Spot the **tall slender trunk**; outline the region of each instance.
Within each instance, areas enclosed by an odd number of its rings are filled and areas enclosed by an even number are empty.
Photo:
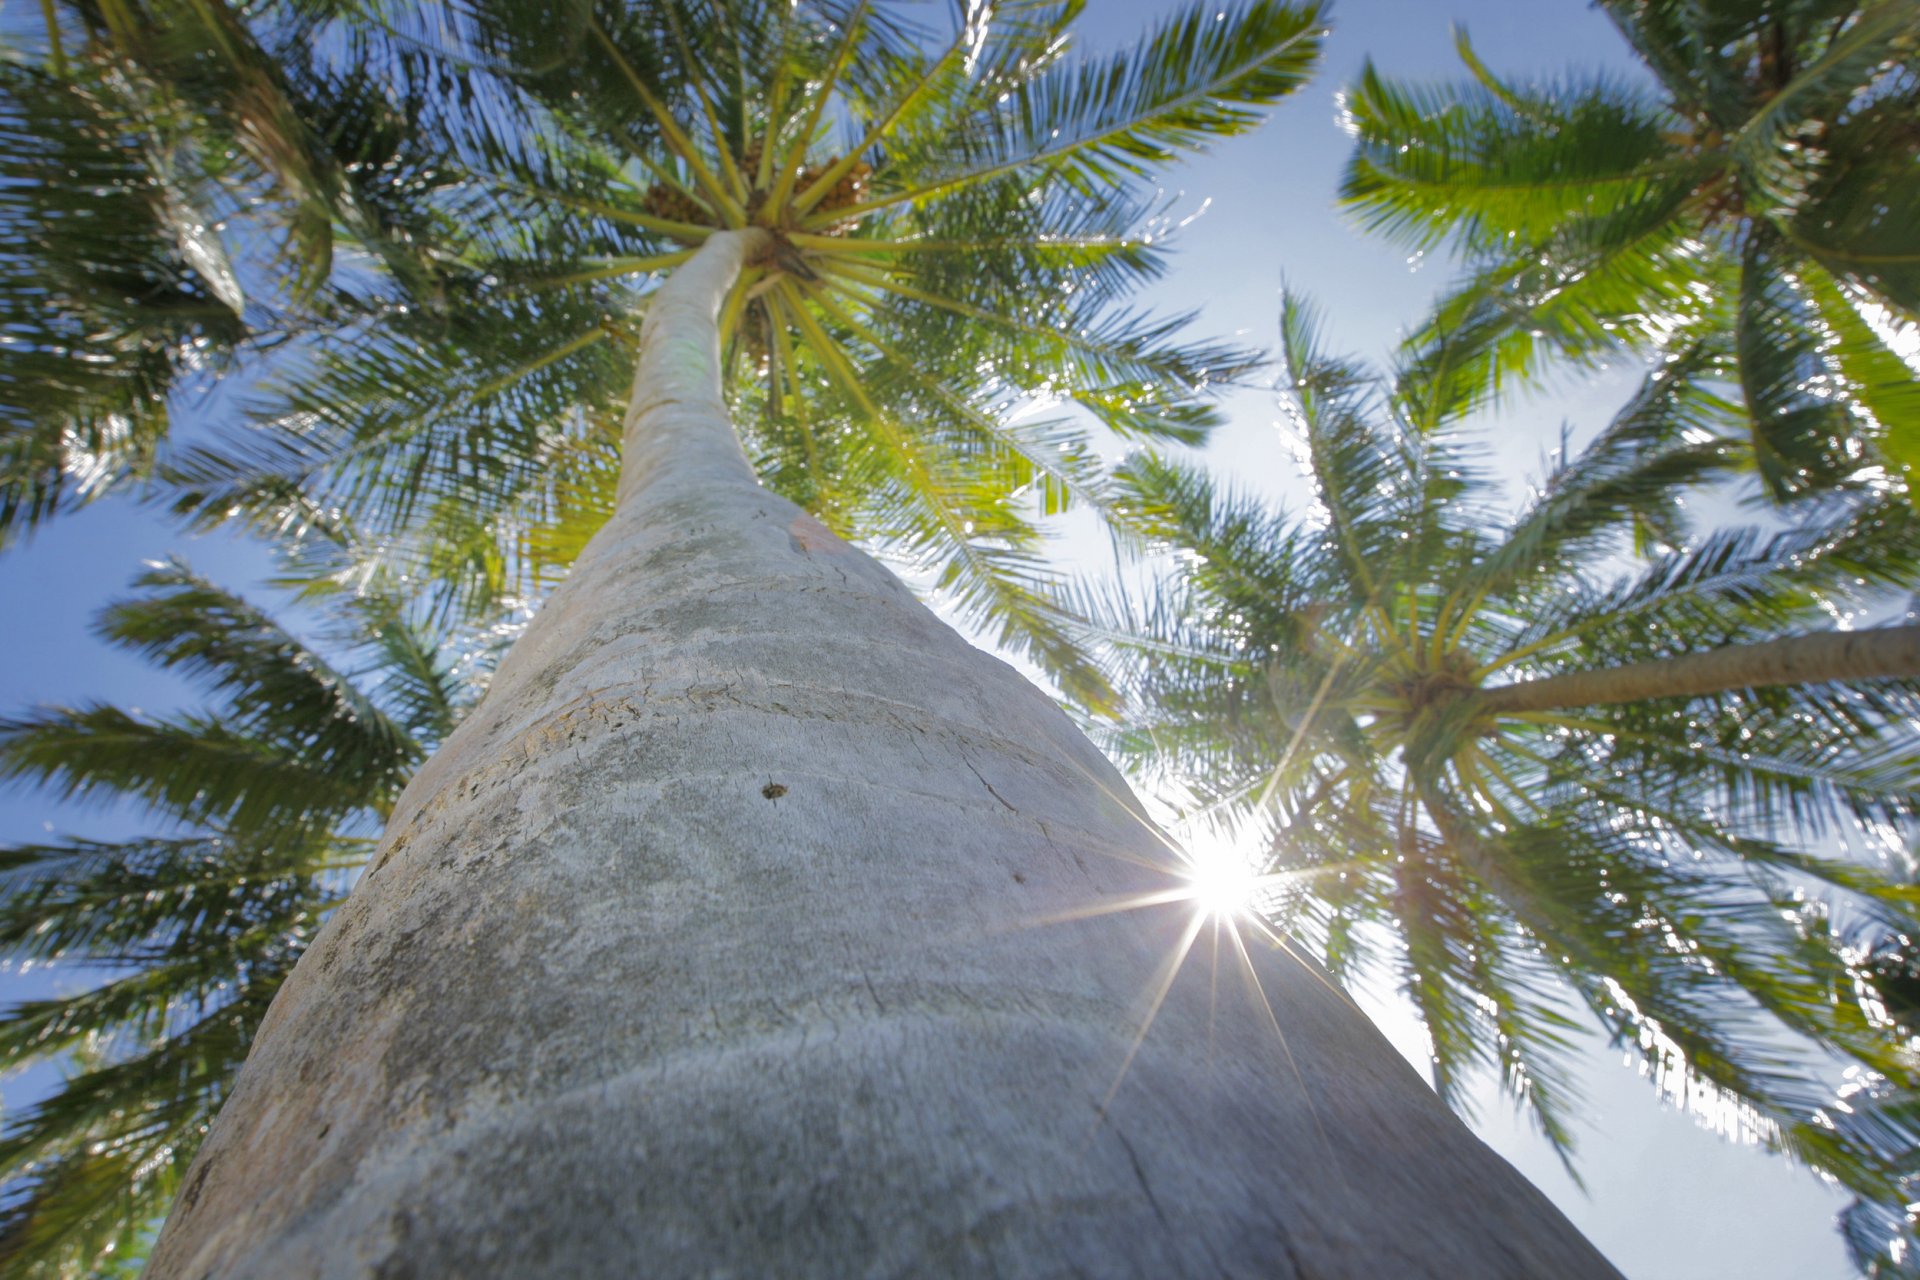
[[[1846,632],[1836,631],[1737,645],[1664,659],[1571,673],[1484,689],[1467,696],[1482,709],[1508,713],[1616,704],[1671,697],[1696,696],[1745,688],[1880,678],[1920,678],[1920,626],[1907,625]]]
[[[1137,1052],[1135,1036],[1192,917],[1184,905],[1101,911],[1174,884],[1166,850],[1122,780],[1046,697],[943,625],[882,568],[753,481],[718,402],[715,309],[760,233],[718,234],[653,301],[645,330],[620,508],[503,664],[488,695],[398,803],[376,863],[283,987],[154,1253],[152,1276],[928,1276],[1589,1277],[1615,1274],[1540,1195],[1471,1136],[1321,974],[1264,946],[1244,971],[1225,942],[1217,989],[1202,958],[1181,968]],[[1256,973],[1275,1020],[1259,1010],[1239,972]]]

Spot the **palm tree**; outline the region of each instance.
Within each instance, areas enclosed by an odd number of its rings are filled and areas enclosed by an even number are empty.
[[[1369,66],[1344,100],[1356,143],[1342,195],[1364,224],[1423,251],[1448,242],[1465,260],[1471,279],[1440,304],[1432,330],[1476,335],[1470,366],[1486,385],[1531,368],[1550,350],[1584,360],[1624,348],[1642,352],[1686,346],[1712,333],[1727,347],[1764,486],[1778,498],[1859,482],[1863,467],[1884,466],[1896,479],[1920,463],[1920,384],[1891,346],[1893,330],[1920,317],[1920,234],[1905,213],[1920,197],[1920,79],[1911,71],[1920,40],[1920,16],[1905,0],[1601,1],[1653,81],[1652,88],[1599,76],[1522,89],[1496,78],[1458,37],[1471,82],[1429,89],[1391,81]]]
[[[841,6],[663,5],[568,10],[569,21],[488,6],[471,47],[496,65],[561,68],[515,81],[556,98],[552,149],[648,119],[667,151],[635,150],[653,185],[595,200],[596,217],[689,242],[641,256],[672,274],[647,297],[613,510],[501,665],[487,697],[407,787],[368,874],[288,979],[154,1249],[154,1276],[416,1270],[452,1274],[661,1274],[894,1272],[1611,1275],[1543,1199],[1470,1138],[1317,971],[1247,954],[1273,1019],[1211,1021],[1207,984],[1168,965],[1204,926],[1170,904],[1180,879],[1118,776],[1044,695],[938,622],[886,571],[776,491],[796,471],[861,510],[899,511],[899,537],[992,584],[982,529],[1013,554],[1012,494],[1041,468],[990,410],[1042,387],[1161,425],[1187,394],[1078,309],[1030,288],[1037,279],[1112,298],[1101,264],[1138,262],[1140,246],[1061,230],[1059,209],[1105,218],[1119,178],[1240,128],[1305,73],[1319,16],[1266,3],[1189,8],[1128,53],[1080,64],[1059,56],[1076,5],[970,5],[944,52],[896,37],[865,3]],[[486,493],[491,457],[479,441],[417,429],[349,437],[416,467],[427,499]],[[729,421],[721,381],[729,348],[766,370],[749,445],[770,466],[763,485]],[[397,503],[411,484],[323,460],[277,494],[327,517],[339,475]],[[522,329],[548,329],[576,294],[527,304]],[[244,506],[274,487],[265,467],[215,500]],[[824,120],[849,122],[838,159],[814,150]],[[667,56],[686,73],[676,99],[655,75]],[[631,256],[575,271],[633,270]],[[1255,1088],[1290,1070],[1295,1089]]]
[[[441,43],[431,75],[456,66],[486,113],[434,121],[466,206],[434,240],[453,278],[440,305],[394,305],[316,342],[241,430],[170,465],[179,510],[209,521],[244,516],[269,529],[354,526],[345,542],[414,573],[452,572],[460,600],[538,594],[609,513],[637,323],[654,284],[719,229],[769,231],[723,319],[729,398],[760,477],[844,535],[859,535],[928,576],[968,619],[1043,662],[1082,696],[1100,697],[1100,676],[1073,654],[1052,607],[1039,516],[1106,499],[1089,432],[1068,406],[1127,439],[1198,441],[1216,420],[1207,393],[1252,366],[1251,352],[1178,337],[1184,322],[1131,311],[1127,297],[1164,269],[1163,227],[1130,182],[1209,139],[1245,129],[1312,68],[1320,29],[1315,9],[1253,3],[1234,25],[1190,15],[1164,26],[1141,59],[1080,68],[1060,65],[1076,4],[973,4],[949,34],[923,31],[876,4],[701,4],[684,2],[573,8],[557,20],[542,6],[482,2],[463,10],[452,36],[395,27],[364,58]]]
[[[72,1074],[54,1093],[10,1116],[0,1140],[0,1176],[10,1187],[0,1218],[0,1262],[10,1276],[92,1275],[141,1251],[164,1213],[274,994],[372,850],[378,821],[468,699],[469,687],[428,635],[371,599],[351,603],[330,648],[353,655],[359,669],[337,667],[244,600],[170,563],[139,578],[140,594],[105,611],[98,633],[206,686],[219,700],[207,710],[152,717],[101,704],[0,720],[0,777],[34,782],[63,797],[134,803],[161,824],[154,834],[113,841],[70,838],[0,850],[0,946],[12,960],[95,977],[80,993],[20,1002],[0,1016],[0,1070],[71,1058]]]
[[[1375,962],[1384,926],[1399,981],[1431,1035],[1435,1087],[1456,1105],[1471,1070],[1491,1066],[1563,1153],[1571,1144],[1566,1067],[1577,1006],[1646,1060],[1662,1090],[1731,1130],[1745,1129],[1838,1178],[1868,1202],[1854,1225],[1898,1258],[1916,1166],[1905,1098],[1920,1081],[1909,1018],[1859,936],[1893,939],[1917,927],[1904,847],[1915,810],[1913,720],[1920,707],[1920,625],[1833,629],[1916,580],[1920,525],[1906,506],[1835,510],[1790,532],[1720,531],[1635,564],[1635,542],[1682,541],[1677,493],[1731,465],[1722,428],[1738,410],[1703,388],[1698,350],[1663,366],[1578,456],[1563,458],[1520,512],[1507,517],[1461,423],[1475,396],[1457,384],[1437,394],[1417,359],[1389,386],[1319,349],[1307,308],[1290,299],[1283,318],[1288,377],[1315,484],[1315,511],[1295,518],[1221,491],[1199,471],[1147,457],[1125,476],[1141,511],[1183,555],[1184,569],[1144,602],[1124,593],[1091,600],[1128,665],[1120,683],[1141,709],[1115,742],[1139,767],[1190,780],[1204,806],[1263,827],[1272,842],[1265,901],[1282,922],[1309,931],[1336,976]],[[1877,1082],[1850,1106],[1836,1097],[1816,1047],[1851,1058]],[[1814,851],[1843,832],[1879,864]]]

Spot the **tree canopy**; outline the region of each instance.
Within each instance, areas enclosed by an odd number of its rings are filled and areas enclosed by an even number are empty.
[[[1418,249],[1451,246],[1470,274],[1428,321],[1434,331],[1473,335],[1463,368],[1487,387],[1538,368],[1549,352],[1584,360],[1624,347],[1641,352],[1714,341],[1748,419],[1754,468],[1776,498],[1870,483],[1878,468],[1897,484],[1920,460],[1920,389],[1893,345],[1895,329],[1920,317],[1920,233],[1906,211],[1920,201],[1920,78],[1913,73],[1920,15],[1902,0],[1601,1],[1653,84],[1597,75],[1523,87],[1498,77],[1458,34],[1470,81],[1448,86],[1410,86],[1368,66],[1343,102],[1356,143],[1341,196],[1364,225]]]
[[[1907,852],[1920,754],[1911,729],[1920,702],[1920,628],[1835,633],[1834,618],[1912,587],[1920,528],[1907,504],[1835,505],[1795,530],[1687,529],[1679,502],[1688,486],[1726,472],[1734,453],[1715,428],[1738,409],[1706,391],[1682,359],[1661,365],[1584,450],[1562,458],[1517,515],[1501,516],[1497,479],[1475,457],[1470,394],[1437,395],[1421,352],[1389,380],[1323,351],[1305,306],[1291,300],[1283,317],[1287,382],[1314,483],[1313,509],[1291,516],[1219,488],[1200,471],[1144,455],[1123,476],[1140,512],[1182,556],[1178,572],[1149,591],[1088,598],[1136,715],[1109,739],[1137,767],[1191,789],[1199,806],[1265,832],[1265,906],[1282,926],[1307,933],[1339,977],[1385,963],[1431,1035],[1435,1087],[1458,1105],[1474,1068],[1495,1068],[1557,1147],[1572,1147],[1571,1034],[1585,1017],[1646,1060],[1656,1081],[1727,1131],[1751,1133],[1843,1181],[1863,1199],[1852,1224],[1869,1257],[1904,1238],[1915,1140],[1907,1103],[1916,1084],[1904,976],[1884,964],[1920,926]],[[1827,1051],[1866,1067],[1873,1088],[1850,1103],[1835,1096]],[[1719,666],[1789,644],[1809,652],[1776,676]],[[1894,654],[1876,667],[1839,662],[1849,644],[1879,634]],[[1667,549],[1637,564],[1630,553],[1651,532]]]
[[[1038,519],[1078,501],[1109,509],[1085,416],[1127,439],[1199,441],[1217,419],[1208,392],[1247,371],[1256,353],[1181,336],[1184,318],[1146,315],[1128,299],[1163,270],[1165,229],[1140,181],[1185,154],[1247,129],[1312,71],[1324,28],[1318,9],[1256,0],[1228,7],[1188,4],[1121,53],[1069,57],[1080,2],[965,4],[944,24],[867,0],[681,0],[563,7],[477,0],[428,13],[316,5],[235,10],[150,4],[139,16],[167,38],[133,37],[109,12],[79,11],[85,41],[62,55],[70,79],[88,67],[137,70],[192,106],[196,153],[218,147],[231,116],[253,130],[254,97],[204,90],[208,73],[244,74],[277,91],[270,122],[285,125],[265,162],[212,190],[232,202],[260,183],[304,197],[280,202],[281,243],[296,251],[301,315],[274,332],[298,351],[265,367],[241,424],[153,462],[119,459],[120,471],[159,471],[178,510],[207,523],[242,517],[278,534],[326,535],[349,565],[379,558],[469,604],[539,590],[607,513],[635,329],[651,284],[715,228],[756,224],[775,236],[724,316],[736,416],[762,479],[829,523],[923,569],[969,619],[1045,663],[1085,697],[1101,699],[1101,677],[1073,652],[1053,605]],[[12,434],[41,463],[23,492],[59,489],[44,473],[71,432],[25,416]],[[111,158],[144,174],[159,126],[139,117]],[[139,244],[190,283],[196,258],[151,227]],[[33,333],[35,347],[65,360],[58,336]],[[16,220],[62,217],[26,201]],[[60,83],[49,59],[22,76]],[[242,73],[222,61],[246,36]],[[219,249],[216,218],[196,222]]]

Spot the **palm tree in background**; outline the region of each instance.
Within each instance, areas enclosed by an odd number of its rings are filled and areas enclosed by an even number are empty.
[[[1145,457],[1123,476],[1144,519],[1183,554],[1181,571],[1141,601],[1123,593],[1089,598],[1138,713],[1111,741],[1146,774],[1191,786],[1202,807],[1262,830],[1270,843],[1263,902],[1281,924],[1305,931],[1338,976],[1375,964],[1384,926],[1393,970],[1430,1032],[1435,1087],[1454,1104],[1474,1068],[1494,1067],[1563,1153],[1572,1146],[1568,1070],[1578,1007],[1647,1061],[1662,1089],[1728,1132],[1750,1132],[1841,1180],[1861,1198],[1846,1226],[1857,1255],[1890,1267],[1912,1243],[1914,1029],[1898,955],[1917,924],[1905,848],[1915,810],[1913,718],[1920,709],[1920,626],[1833,630],[1913,584],[1920,527],[1905,504],[1867,511],[1836,505],[1792,532],[1727,530],[1686,538],[1679,495],[1734,464],[1724,429],[1740,413],[1696,376],[1713,362],[1698,348],[1660,367],[1584,451],[1560,461],[1519,513],[1507,516],[1462,424],[1472,390],[1426,382],[1430,362],[1413,358],[1389,386],[1320,349],[1306,308],[1290,300],[1283,319],[1288,381],[1315,488],[1315,511],[1299,519],[1221,491],[1199,471]],[[1838,1098],[1816,1045],[1868,1071],[1850,1098]],[[1632,548],[1682,544],[1636,566]]]
[[[156,834],[109,841],[69,838],[0,850],[0,947],[15,962],[93,978],[84,991],[12,1005],[0,1019],[0,1070],[68,1060],[68,1079],[45,1098],[12,1114],[0,1139],[0,1177],[9,1187],[0,1215],[0,1265],[18,1277],[92,1274],[141,1254],[222,1100],[274,993],[372,851],[381,817],[475,691],[436,639],[373,597],[346,602],[327,639],[338,666],[246,601],[171,563],[140,576],[138,594],[104,611],[97,634],[199,684],[217,699],[204,709],[151,717],[104,704],[41,711],[0,721],[0,775],[65,798],[134,805],[154,821]]]
[[[1920,463],[1920,383],[1893,348],[1895,330],[1920,318],[1920,232],[1907,212],[1920,202],[1919,14],[1905,0],[1601,1],[1654,82],[1651,88],[1594,76],[1523,89],[1496,78],[1458,38],[1471,81],[1443,87],[1408,86],[1367,67],[1344,101],[1356,146],[1341,193],[1364,225],[1421,251],[1450,244],[1471,276],[1438,307],[1428,333],[1472,336],[1447,343],[1462,375],[1489,389],[1511,374],[1537,371],[1548,352],[1588,361],[1622,348],[1642,352],[1683,348],[1714,335],[1744,410],[1760,480],[1776,499],[1862,482],[1878,466],[1896,479]]]
[[[327,62],[316,43],[332,16],[328,6],[111,1],[49,6],[0,26],[0,323],[9,354],[0,376],[0,540],[119,485],[152,477],[176,410],[310,329],[336,327],[378,306],[437,297],[445,264],[437,236],[462,220],[461,200],[416,144],[427,81],[416,75],[389,83],[350,61]],[[348,265],[374,263],[386,289],[369,297]]]

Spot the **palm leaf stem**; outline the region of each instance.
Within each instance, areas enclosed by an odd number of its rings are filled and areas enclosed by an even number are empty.
[[[1527,101],[1492,73],[1473,48],[1465,26],[1456,23],[1453,28],[1455,52],[1476,82],[1521,117],[1538,119],[1538,114]]]
[[[979,253],[1012,248],[1027,250],[1124,250],[1150,247],[1152,241],[1147,238],[1122,238],[1106,236],[1051,236],[1035,241],[1023,239],[981,240],[907,239],[867,239],[792,231],[784,237],[797,248],[831,256],[870,255],[890,257],[905,253]]]
[[[916,483],[943,527],[969,561],[975,560],[963,517],[952,511],[946,500],[944,487],[931,475],[897,425],[873,402],[853,363],[842,348],[808,310],[799,287],[790,278],[782,277],[777,287],[785,297],[794,320],[829,371],[860,408],[867,421]]]
[[[340,449],[312,455],[302,465],[282,471],[255,471],[238,479],[230,488],[242,488],[250,482],[289,480],[300,483],[324,472],[338,470],[344,465],[414,439],[447,417],[481,403],[515,383],[609,336],[606,325],[595,325],[557,347],[501,373],[464,394],[454,397],[404,425],[398,432],[373,434]],[[195,505],[205,507],[205,499],[197,499]]]
[[[49,58],[52,71],[56,77],[64,80],[69,72],[59,25],[58,14],[53,0],[41,0],[41,9],[49,44]]]
[[[675,6],[669,4],[662,7],[671,31],[678,56],[685,69],[688,80],[707,122],[721,170],[720,175],[732,197],[744,206],[750,191],[732,155],[722,123],[700,75],[700,64],[693,54]]]
[[[680,160],[685,163],[699,185],[732,227],[745,226],[744,210],[702,159],[692,139],[615,44],[596,16],[589,16],[588,26],[653,117],[669,147]]]
[[[1504,765],[1490,752],[1474,747],[1472,751],[1474,757],[1506,787],[1510,796],[1522,799],[1528,798],[1530,794],[1527,789],[1519,785]],[[1516,822],[1512,808],[1506,805],[1499,805],[1510,824]]]
[[[758,268],[748,266],[743,269],[728,294],[722,306],[717,323],[719,339],[723,347],[738,330],[744,309],[750,299],[755,296],[753,288],[760,273]]]
[[[1627,734],[1613,723],[1562,714],[1558,711],[1508,710],[1501,713],[1501,718],[1550,729],[1561,728],[1617,737],[1625,741],[1650,741],[1637,735]],[[1516,744],[1509,742],[1508,746],[1513,750],[1525,752]],[[1548,762],[1538,757],[1530,757],[1545,766]]]
[[[499,185],[537,199],[552,202],[577,211],[632,225],[677,239],[701,242],[718,229],[711,226],[661,218],[602,201],[502,179],[496,179]]]
[[[1458,587],[1450,591],[1436,615],[1435,625],[1436,643],[1434,655],[1437,659],[1446,649],[1457,648],[1462,644],[1488,597],[1491,588],[1482,586],[1475,590],[1471,597],[1456,609],[1460,596]],[[1449,617],[1457,617],[1457,621],[1449,623]]]
[[[802,229],[816,231],[830,226],[856,223],[876,212],[904,203],[918,203],[936,195],[1026,169],[1041,167],[1087,149],[1100,147],[1135,130],[1153,116],[1163,116],[1204,103],[1249,74],[1303,42],[1316,40],[1323,28],[1310,23],[1273,45],[1262,47],[1171,101],[1153,104],[1151,113],[1114,120],[1105,129],[1074,138],[1064,145],[1040,148],[1016,159],[1007,160],[958,173],[921,185],[808,217],[801,222]]]
[[[774,338],[769,348],[778,364],[772,371],[774,392],[778,406],[785,406],[790,400],[796,421],[800,428],[808,476],[816,490],[825,490],[826,483],[820,468],[817,441],[807,414],[805,397],[793,391],[798,374],[796,357],[789,331],[790,309],[784,297],[777,290],[765,300],[770,304],[769,327]],[[780,323],[774,323],[773,310],[779,311]],[[792,321],[792,327],[797,327],[797,321]]]
[[[1051,478],[1078,499],[1086,502],[1110,520],[1119,520],[1123,515],[1106,496],[1085,486],[1084,479],[1061,469],[1040,451],[1027,448],[1008,435],[1001,425],[956,394],[940,380],[929,376],[920,367],[821,291],[815,294],[816,302],[851,332],[895,365],[897,369],[985,436],[1024,459],[1038,472]]]
[[[754,186],[759,189],[768,190],[775,177],[774,163],[777,155],[778,127],[786,103],[791,63],[789,42],[793,28],[794,6],[779,7],[780,32],[774,57],[774,70],[767,88],[765,113],[768,124],[761,149],[755,165]],[[742,93],[742,112],[748,108],[748,94]],[[745,74],[744,60],[740,69]]]
[[[683,195],[707,215],[716,216],[712,203],[706,196],[697,181],[689,186],[681,175],[662,157],[636,147],[629,149],[641,167],[655,182]],[[645,191],[632,181],[631,176],[624,174],[619,175],[624,183],[637,193],[644,195]]]
[[[791,209],[795,215],[809,214],[859,162],[859,157],[883,139],[918,99],[931,87],[947,65],[962,54],[967,46],[968,28],[962,22],[951,44],[883,118],[872,125],[855,145],[792,199]]]
[[[1352,765],[1343,765],[1321,780],[1313,791],[1290,806],[1291,815],[1296,819],[1301,815],[1317,813],[1333,793],[1334,788],[1347,780],[1352,774]],[[1285,832],[1284,828],[1275,836],[1273,852],[1277,855],[1279,842]],[[1252,790],[1250,785],[1238,790],[1242,795]],[[1221,807],[1217,804],[1208,807],[1208,811]]]
[[[1865,9],[1845,32],[1830,43],[1817,60],[1802,69],[1743,124],[1730,141],[1728,151],[1746,159],[1753,152],[1773,146],[1781,118],[1792,110],[1796,99],[1805,93],[1831,87],[1827,82],[1837,64],[1843,64],[1876,43],[1885,42],[1905,28],[1914,28],[1917,20],[1911,0],[1883,0],[1880,4]]]
[[[1487,804],[1497,818],[1510,825],[1517,825],[1516,816],[1511,808],[1495,792],[1482,771],[1483,766],[1507,787],[1510,795],[1523,794],[1486,754],[1468,747],[1454,759],[1454,767],[1463,785]]]
[[[1346,659],[1346,652],[1341,652],[1331,661],[1279,760],[1271,772],[1256,802],[1256,809],[1264,810],[1270,803],[1295,755],[1307,737],[1313,723],[1330,694],[1333,684]]]
[[[1750,752],[1735,756],[1725,748],[1701,744],[1686,747],[1687,755],[1713,764],[1737,767],[1752,778],[1793,782],[1819,782],[1851,787],[1872,786],[1884,792],[1887,786],[1854,775],[1841,776],[1832,767],[1820,768]],[[1570,720],[1541,719],[1548,727],[1566,727],[1610,736],[1620,742],[1672,755],[1677,749],[1672,738],[1630,730],[1618,725]],[[1612,801],[1626,809],[1657,813],[1677,825],[1683,825],[1679,816],[1654,809],[1647,795],[1624,793],[1591,776],[1580,784],[1590,796]],[[1550,773],[1556,768],[1554,760],[1507,736],[1501,741],[1504,749]]]
[[[1920,253],[1863,253],[1839,247],[1813,242],[1794,232],[1791,225],[1784,220],[1773,220],[1768,225],[1787,242],[1808,255],[1823,263],[1830,261],[1869,268],[1920,262]]]
[[[1648,222],[1628,238],[1605,245],[1603,255],[1607,261],[1623,260],[1664,236],[1671,236],[1682,215],[1714,204],[1720,184],[1731,182],[1725,174],[1692,189],[1668,217]],[[1497,298],[1505,291],[1518,288],[1523,278],[1539,270],[1538,258],[1528,256],[1498,265],[1495,269],[1475,277],[1459,291],[1439,304],[1435,313],[1444,312],[1465,297]],[[1553,289],[1549,298],[1527,304],[1532,309],[1550,308],[1566,288],[1576,285],[1597,271],[1590,263],[1576,276],[1566,279]],[[1569,350],[1566,354],[1575,361],[1583,358],[1585,352]]]
[[[1580,639],[1594,629],[1628,622],[1644,613],[1671,605],[1677,600],[1707,598],[1715,591],[1764,579],[1777,570],[1773,565],[1743,562],[1689,581],[1678,591],[1649,593],[1633,601],[1578,619],[1551,633],[1506,651],[1476,669],[1471,675],[1475,681],[1544,652]]]
[[[842,38],[822,80],[811,92],[809,107],[801,129],[783,164],[769,198],[763,207],[777,211],[787,207],[821,118],[840,76],[857,45],[871,0],[860,0],[844,24]],[[773,139],[769,138],[766,150],[771,152]]]
[[[720,19],[727,30],[733,46],[733,64],[737,97],[739,137],[743,144],[753,136],[753,92],[746,51],[741,38],[741,25],[732,13],[722,10]],[[742,173],[742,180],[750,191],[756,184],[756,180]],[[746,158],[744,151],[741,157],[743,165]]]
[[[598,265],[580,271],[516,283],[521,288],[533,291],[556,289],[603,279],[654,272],[677,266],[691,258],[696,250],[686,249],[665,254],[611,258]]]
[[[805,307],[800,288],[790,277],[781,277],[778,288],[785,293],[796,322],[831,373],[855,401],[946,534],[952,548],[973,573],[977,582],[999,593],[1008,587],[1001,573],[974,543],[963,514],[955,511],[948,499],[946,486],[931,472],[897,424],[873,402],[846,352]]]
[[[1022,335],[1051,343],[1059,348],[1103,355],[1096,344],[1090,344],[1069,328],[1057,328],[1031,322],[1009,314],[988,310],[903,283],[868,264],[828,259],[818,263],[822,271],[945,311],[1013,331]]]

